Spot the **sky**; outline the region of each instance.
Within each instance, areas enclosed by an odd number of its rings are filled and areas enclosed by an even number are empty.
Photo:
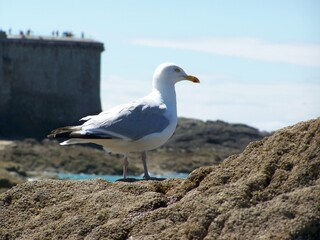
[[[7,31],[11,28],[13,34],[31,29],[34,35],[50,36],[53,30],[71,31],[79,38],[84,31],[85,36],[104,43],[105,50],[102,54],[101,71],[101,98],[103,110],[142,97],[150,92],[153,72],[158,65],[164,62],[173,62],[179,65],[188,73],[198,77],[202,83],[179,82],[176,86],[178,106],[178,116],[207,120],[221,120],[232,123],[243,123],[265,131],[273,131],[298,122],[320,117],[320,0],[270,0],[266,1],[246,0],[239,1],[235,0],[170,0],[153,1],[147,0],[121,0],[113,1],[107,0],[75,1],[57,0],[53,1],[33,0],[0,0],[0,29]]]

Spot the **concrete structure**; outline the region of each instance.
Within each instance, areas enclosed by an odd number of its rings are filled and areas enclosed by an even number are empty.
[[[47,38],[27,36],[11,36],[1,35],[0,40],[0,138],[23,138],[30,137],[40,139],[44,138],[52,129],[66,125],[77,124],[79,119],[85,115],[96,114],[101,111],[100,94],[100,59],[101,53],[104,49],[103,44],[92,40],[69,38]]]

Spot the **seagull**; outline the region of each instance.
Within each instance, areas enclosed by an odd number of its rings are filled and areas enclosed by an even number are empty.
[[[146,151],[157,148],[166,143],[173,134],[176,128],[178,119],[177,112],[175,84],[183,80],[188,80],[194,83],[200,83],[199,79],[194,76],[186,74],[182,68],[173,63],[163,63],[158,66],[153,74],[152,87],[152,91],[146,96],[137,100],[112,108],[97,115],[92,115],[84,117],[79,121],[84,121],[83,125],[61,127],[52,131],[48,136],[50,139],[69,138],[69,139],[60,143],[62,145],[93,143],[102,146],[105,151],[119,154],[123,154],[123,178],[127,179],[128,159],[129,152],[140,152],[144,170],[144,179],[151,179],[148,171]]]

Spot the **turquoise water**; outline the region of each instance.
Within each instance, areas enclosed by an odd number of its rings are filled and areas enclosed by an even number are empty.
[[[114,182],[119,179],[121,179],[124,177],[121,175],[100,175],[90,174],[86,174],[80,173],[82,174],[63,173],[58,173],[57,176],[60,179],[68,179],[77,180],[94,179],[98,178],[106,180],[110,182]],[[166,173],[168,174],[160,175],[153,175],[151,174],[152,177],[163,178],[170,178],[168,179],[175,178],[181,178],[183,179],[187,177],[188,175],[188,173]],[[142,179],[142,176],[128,176],[128,178],[131,178]]]

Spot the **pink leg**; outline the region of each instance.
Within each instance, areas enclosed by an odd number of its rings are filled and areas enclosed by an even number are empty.
[[[125,154],[123,160],[123,178],[126,179],[127,178],[127,174],[128,164],[127,154]]]
[[[146,158],[146,153],[144,150],[141,154],[141,156],[143,164],[144,170],[144,174],[143,178],[145,179],[149,179],[151,178],[148,172],[146,159],[147,157]]]

